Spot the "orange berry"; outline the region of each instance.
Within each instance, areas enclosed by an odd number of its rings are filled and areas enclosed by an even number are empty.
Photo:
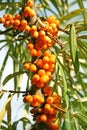
[[[6,19],[3,17],[1,18],[0,19],[0,23],[5,23]]]
[[[44,56],[46,56],[50,57],[51,53],[49,50],[47,50],[44,52]]]
[[[19,26],[20,24],[20,20],[19,19],[15,19],[13,25],[15,26]]]
[[[41,56],[42,54],[41,50],[37,50],[37,56]]]
[[[54,100],[53,97],[49,96],[48,98],[47,96],[46,103],[51,104],[53,104]]]
[[[14,18],[13,17],[11,14],[7,14],[5,18],[6,18],[6,21],[10,21]]]
[[[49,111],[49,114],[52,115],[56,115],[57,111],[55,108],[51,107]]]
[[[49,112],[51,107],[50,104],[45,104],[44,108],[44,112],[47,113]]]
[[[38,69],[38,75],[41,76],[45,74],[45,70],[44,69],[40,69],[39,71]]]
[[[42,114],[41,116],[40,114],[40,121],[42,122],[46,122],[47,120],[47,115],[46,114]]]
[[[32,43],[28,43],[27,46],[28,49],[30,50],[34,48],[34,44]]]
[[[37,56],[37,50],[35,49],[31,49],[30,52],[31,56]]]
[[[52,87],[45,85],[42,90],[42,91],[45,96],[50,96],[52,93]]]
[[[40,79],[41,82],[46,83],[50,80],[49,79],[48,75],[45,74],[41,76]]]
[[[49,62],[49,57],[48,56],[44,56],[43,59],[43,63]]]
[[[13,18],[15,20],[16,19],[21,20],[21,15],[20,14],[16,14]]]
[[[38,113],[42,113],[43,112],[43,108],[38,108]]]
[[[30,31],[30,26],[28,25],[25,26],[25,31],[29,33]]]
[[[32,0],[28,0],[26,4],[27,6],[32,7],[33,5],[33,1]]]
[[[38,34],[39,36],[38,31],[34,31],[32,34],[33,39],[34,38],[38,38]]]
[[[42,59],[38,59],[36,62],[36,65],[40,68],[41,68],[43,64]]]
[[[32,72],[34,72],[38,69],[37,68],[35,64],[30,64],[30,68],[28,69]]]
[[[35,82],[39,81],[40,77],[38,74],[34,74],[32,78],[33,81]]]
[[[42,67],[44,68],[42,69],[48,70],[49,68],[49,64],[48,63],[44,63]]]
[[[39,36],[42,38],[44,38],[42,37],[46,35],[46,34],[44,30],[40,30],[39,32]]]
[[[39,81],[36,82],[36,86],[39,88],[40,88],[44,87],[44,83],[39,80]]]
[[[38,100],[40,104],[44,103],[44,97],[40,96],[39,100]]]
[[[58,130],[58,124],[55,123],[51,123],[50,127],[51,129],[52,130]]]
[[[25,27],[27,25],[27,21],[25,20],[21,20],[21,26]]]
[[[27,71],[30,67],[30,63],[28,62],[24,62],[23,65],[23,66]]]
[[[25,98],[25,102],[27,102],[32,103],[33,101],[33,97],[31,95],[27,95],[23,98]]]

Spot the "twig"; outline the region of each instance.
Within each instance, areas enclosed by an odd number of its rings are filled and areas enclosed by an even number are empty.
[[[2,89],[1,91],[0,89],[0,94],[1,92],[5,92],[16,93],[27,93],[29,91],[18,91],[10,90],[6,90]]]
[[[58,28],[59,30],[69,35],[69,32],[64,29],[63,29],[59,27]]]
[[[59,110],[59,111],[66,112],[68,110],[63,109],[60,107],[53,104],[51,104],[51,106]]]
[[[46,34],[51,38],[51,39],[57,43],[58,43],[58,44],[62,49],[64,46],[60,40],[58,39],[59,38],[52,35],[49,33]]]

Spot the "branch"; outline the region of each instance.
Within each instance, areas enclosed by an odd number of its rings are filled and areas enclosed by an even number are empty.
[[[0,89],[0,94],[2,92],[15,93],[26,93],[30,91],[18,91],[10,90],[6,90],[2,89],[1,91]]]
[[[65,112],[63,113],[67,112],[67,110],[60,107],[53,104],[51,104],[51,106],[59,110],[60,111]]]

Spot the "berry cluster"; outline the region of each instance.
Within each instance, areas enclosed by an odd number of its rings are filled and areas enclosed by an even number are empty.
[[[54,92],[53,93],[53,89],[50,85],[49,87],[49,83],[52,79],[52,76],[54,71],[56,59],[55,55],[52,52],[51,54],[50,47],[51,47],[55,44],[54,40],[50,38],[48,34],[52,35],[53,37],[58,35],[59,20],[58,20],[53,16],[51,16],[43,20],[39,19],[38,18],[34,24],[29,24],[30,21],[28,21],[36,15],[35,12],[32,7],[33,7],[33,2],[32,0],[28,0],[23,9],[23,12],[19,14],[17,14],[13,16],[10,14],[6,14],[1,18],[0,19],[0,23],[1,23],[6,27],[10,27],[10,26],[15,30],[20,32],[24,32],[24,35],[29,34],[29,39],[27,39],[27,44],[26,46],[32,58],[31,63],[27,62],[24,62],[23,65],[24,69],[28,70],[32,73],[32,77],[31,82],[32,86],[30,92],[30,94],[26,94],[23,99],[24,103],[28,102],[32,108],[30,112],[33,114],[33,118],[36,122],[38,124],[43,123],[48,126],[50,130],[58,130],[58,125],[56,116],[58,112],[57,109],[57,107],[61,105],[61,101],[59,96]],[[41,95],[40,95],[36,92],[39,90],[41,90]],[[36,89],[35,93],[33,94],[32,95],[33,88]]]

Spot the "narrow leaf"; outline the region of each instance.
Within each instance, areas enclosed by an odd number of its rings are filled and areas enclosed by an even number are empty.
[[[70,49],[73,62],[75,62],[76,54],[77,48],[77,44],[76,35],[75,26],[73,25],[71,25],[70,32]]]
[[[72,60],[76,73],[79,71],[79,64],[78,59],[77,46],[77,39],[76,35],[75,26],[73,25],[71,25],[70,32],[70,51],[72,59]]]
[[[7,110],[7,108],[9,104],[9,103],[11,100],[13,96],[13,95],[9,97],[8,98],[5,104],[4,105],[4,106],[1,111],[0,114],[0,127],[1,125],[2,121],[4,117]]]
[[[74,17],[79,14],[85,11],[86,9],[87,11],[87,8],[83,8],[85,9],[78,9],[71,12],[64,16],[65,17],[60,18],[60,22],[63,22],[64,20],[68,20],[72,18],[73,17]]]
[[[8,128],[9,130],[13,129],[11,127],[11,102],[8,102],[7,109],[7,116]]]
[[[3,82],[3,86],[10,80],[14,77],[15,77],[21,74],[25,73],[25,71],[19,71],[21,72],[16,72],[12,74],[10,74],[5,78]]]
[[[74,123],[72,119],[72,115],[71,112],[67,111],[65,115],[65,126],[66,130],[75,130],[74,127]]]
[[[63,81],[64,86],[63,93],[64,99],[66,103],[67,109],[69,106],[69,101],[67,93],[67,86],[66,77],[63,69],[59,60],[58,61],[59,69],[61,73]]]

